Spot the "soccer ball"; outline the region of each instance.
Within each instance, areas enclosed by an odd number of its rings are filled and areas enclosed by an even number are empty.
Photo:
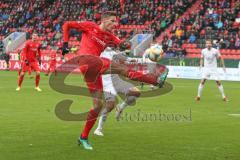
[[[162,60],[164,53],[164,52],[162,48],[162,46],[158,45],[154,45],[152,46],[149,48],[148,48],[146,52],[147,52],[148,56],[148,58],[152,61],[156,62],[160,61],[161,58]]]

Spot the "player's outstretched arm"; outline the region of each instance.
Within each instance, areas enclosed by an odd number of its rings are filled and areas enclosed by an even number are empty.
[[[94,24],[96,23],[85,21],[87,22],[71,21],[68,21],[64,22],[64,23],[62,27],[63,31],[63,36],[64,42],[68,42],[69,40],[69,33],[70,29],[75,29],[79,31],[83,31],[81,32],[87,31],[87,30],[97,24]]]
[[[64,22],[64,23],[62,27],[63,31],[63,41],[64,41],[62,49],[62,54],[63,56],[69,52],[68,42],[69,40],[69,32],[71,29],[75,29],[79,31],[83,31],[81,32],[87,31],[87,30],[95,25],[93,22],[85,22],[71,21],[68,21]]]

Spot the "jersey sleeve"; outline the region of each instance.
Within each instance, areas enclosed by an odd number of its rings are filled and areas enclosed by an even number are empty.
[[[79,31],[85,32],[89,30],[89,28],[94,27],[96,24],[95,23],[86,21],[86,22],[70,21],[66,21],[63,25],[63,34],[64,42],[67,42],[69,39],[69,33],[70,29],[77,29]]]

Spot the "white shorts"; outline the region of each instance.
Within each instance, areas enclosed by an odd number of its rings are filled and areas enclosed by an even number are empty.
[[[202,77],[202,79],[210,79],[218,81],[220,80],[219,74],[217,70],[217,68],[203,68]]]
[[[106,101],[115,101],[116,97],[119,93],[122,94],[126,95],[129,91],[131,88],[135,87],[134,85],[128,82],[121,79],[118,75],[114,74],[105,74],[107,75],[102,75],[103,89],[104,93],[104,97]]]

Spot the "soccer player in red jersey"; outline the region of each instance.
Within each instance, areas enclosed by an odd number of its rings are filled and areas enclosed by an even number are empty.
[[[21,65],[22,69],[18,79],[18,86],[16,89],[16,91],[20,91],[21,90],[21,86],[24,78],[25,72],[29,71],[29,67],[35,71],[36,72],[35,83],[35,88],[37,91],[41,91],[40,87],[39,89],[40,73],[40,69],[39,65],[41,64],[41,53],[40,49],[41,45],[40,43],[36,41],[37,35],[38,34],[33,33],[32,38],[32,40],[28,40],[25,44],[21,57],[22,64]]]
[[[76,29],[82,32],[82,37],[80,46],[80,50],[78,52],[78,61],[80,68],[81,72],[84,74],[84,78],[91,94],[93,98],[93,109],[90,110],[88,114],[86,123],[84,128],[78,140],[79,144],[83,144],[84,149],[93,150],[92,146],[88,142],[88,137],[89,133],[93,126],[101,110],[103,105],[102,98],[103,87],[102,83],[101,74],[108,72],[108,71],[114,74],[120,74],[130,79],[135,81],[139,81],[149,83],[155,85],[162,85],[166,78],[168,70],[164,66],[161,70],[161,73],[164,69],[164,75],[159,76],[159,72],[154,74],[152,73],[147,73],[140,71],[136,71],[130,68],[126,65],[120,64],[113,61],[112,62],[108,59],[99,57],[104,50],[107,46],[120,46],[123,42],[119,38],[112,34],[112,30],[118,25],[117,22],[115,12],[104,12],[101,17],[101,23],[102,24],[98,25],[92,22],[86,21],[87,22],[68,21],[64,23],[63,28],[64,43],[63,46],[63,55],[69,51],[68,47],[69,33],[70,29]]]
[[[57,74],[56,67],[57,60],[56,62],[56,53],[54,53],[50,55],[49,62],[49,67],[47,73],[44,75],[48,76],[50,72],[54,72],[56,77]]]

